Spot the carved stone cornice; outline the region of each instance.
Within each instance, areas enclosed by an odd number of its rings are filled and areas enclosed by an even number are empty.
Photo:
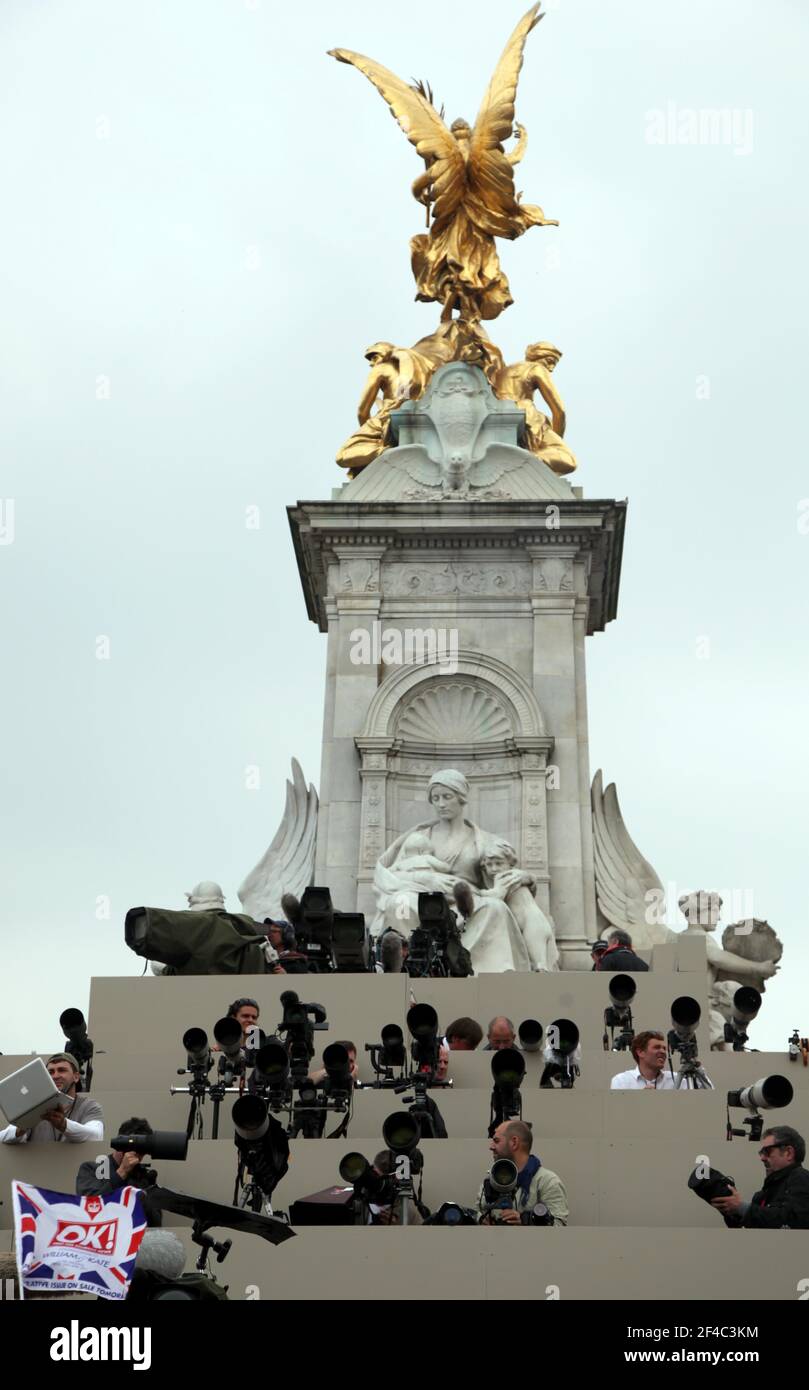
[[[336,596],[360,598],[353,586],[367,573],[379,576],[379,589],[365,590],[365,597],[408,599],[398,581],[388,595],[385,574],[397,576],[396,564],[413,563],[419,557],[429,564],[431,555],[461,552],[467,571],[486,561],[515,566],[513,579],[498,586],[494,576],[483,575],[484,597],[492,601],[576,592],[576,570],[584,576],[588,609],[587,633],[599,632],[616,615],[626,508],[625,501],[578,499],[551,505],[533,501],[477,501],[470,508],[461,503],[353,503],[306,501],[287,509],[309,618],[325,632],[328,626],[329,567],[341,577],[331,582],[342,587],[346,575],[354,575],[348,588],[337,587]],[[523,565],[531,565],[531,585],[525,585]],[[546,555],[549,561],[558,555],[560,564],[544,565]],[[368,570],[357,567],[357,562],[368,562]],[[452,587],[446,593],[468,592]]]

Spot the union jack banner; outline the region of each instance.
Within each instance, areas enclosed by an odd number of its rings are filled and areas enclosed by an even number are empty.
[[[140,1191],[130,1185],[108,1196],[76,1196],[34,1187],[14,1179],[12,1186],[17,1258],[21,1293],[38,1291],[90,1293],[109,1300],[123,1300],[127,1294],[139,1246],[146,1228],[146,1221]]]

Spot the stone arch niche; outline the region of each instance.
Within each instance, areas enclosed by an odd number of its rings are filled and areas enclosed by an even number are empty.
[[[540,707],[530,687],[512,668],[492,657],[472,651],[460,651],[451,673],[433,662],[398,668],[384,679],[370,703],[363,729],[355,740],[361,761],[361,828],[357,879],[359,910],[374,913],[373,874],[377,858],[397,836],[431,815],[425,796],[431,775],[442,768],[455,767],[467,777],[471,788],[467,816],[486,830],[509,840],[518,852],[521,867],[531,870],[537,881],[537,898],[544,911],[549,912],[549,889],[545,771],[554,742],[547,732]]]

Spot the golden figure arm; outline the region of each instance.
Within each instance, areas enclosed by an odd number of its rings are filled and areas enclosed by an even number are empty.
[[[434,203],[434,217],[438,219],[451,215],[462,201],[465,189],[465,160],[456,140],[430,102],[419,92],[382,65],[360,54],[344,49],[329,50],[329,55],[341,62],[354,66],[368,78],[389,106],[397,122],[428,166],[427,174],[417,180],[413,190],[418,201],[425,202],[426,198]],[[431,194],[426,192],[429,183]]]
[[[515,122],[513,134],[517,137],[517,143],[511,151],[507,152],[505,156],[507,160],[512,167],[516,166],[521,161],[524,156],[527,145],[527,132],[524,126]]]
[[[375,366],[368,375],[358,407],[357,416],[360,426],[364,425],[371,416],[372,409],[380,390],[384,386],[385,378],[391,374],[383,367]]]
[[[566,424],[566,414],[562,400],[550,375],[544,367],[537,363],[534,367],[534,379],[541,395],[551,411],[551,420],[552,428],[560,437],[564,436]]]

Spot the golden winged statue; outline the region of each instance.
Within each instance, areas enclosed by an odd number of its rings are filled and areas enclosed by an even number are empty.
[[[413,195],[426,209],[429,232],[411,238],[412,266],[417,286],[417,300],[442,304],[442,323],[451,320],[454,311],[471,324],[496,317],[513,302],[507,279],[500,266],[494,238],[516,239],[532,226],[559,225],[546,219],[540,207],[521,203],[521,195],[515,192],[514,169],[526,149],[526,130],[515,122],[515,98],[527,36],[543,16],[537,2],[519,22],[505,48],[484,97],[473,130],[465,119],[454,120],[449,129],[433,104],[429,88],[411,86],[376,61],[345,49],[330,50],[330,56],[356,67],[375,85],[427,168],[413,184]],[[514,135],[518,143],[507,153],[503,144]]]

